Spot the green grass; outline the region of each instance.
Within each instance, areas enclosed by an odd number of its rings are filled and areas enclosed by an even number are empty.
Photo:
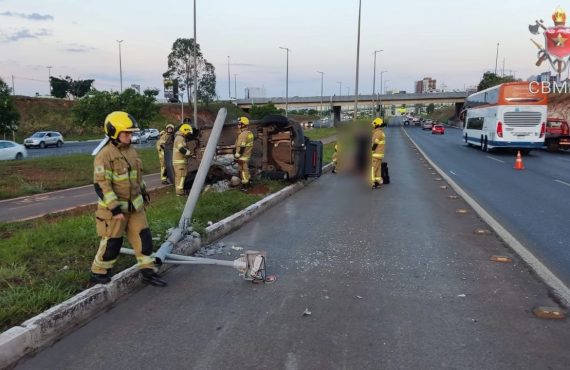
[[[98,247],[99,239],[96,234],[93,210],[77,215],[61,215],[23,222],[0,224],[0,314],[0,332],[16,325],[56,304],[60,303],[88,287],[90,265]],[[216,222],[258,201],[263,196],[246,194],[236,189],[222,193],[207,192],[201,195],[193,215],[193,226],[196,231],[203,232],[209,221]],[[153,195],[151,205],[147,211],[147,216],[153,236],[155,250],[165,238],[168,229],[177,225],[186,200],[179,198],[169,191]],[[132,256],[121,256],[113,271],[120,272],[136,262]],[[261,183],[274,192],[284,187],[288,183],[275,181],[265,181]],[[125,238],[125,246],[129,245]]]
[[[334,148],[335,142],[331,142],[333,143],[326,144],[324,145],[323,150],[323,165],[332,162],[332,156],[334,152]]]
[[[335,135],[336,135],[337,131],[337,129],[333,127],[331,128],[316,128],[309,130],[305,130],[304,132],[305,136],[311,139],[312,140],[318,140]]]
[[[91,184],[93,180],[93,157],[89,154],[76,154],[67,156],[38,158],[21,161],[0,161],[0,199],[5,199],[30,195],[73,187]],[[153,147],[138,151],[144,166],[143,173],[147,174],[159,172],[159,163],[157,153]]]

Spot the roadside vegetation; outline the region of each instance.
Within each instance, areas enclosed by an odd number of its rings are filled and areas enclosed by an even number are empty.
[[[337,134],[337,129],[333,127],[329,128],[315,128],[308,130],[304,130],[304,135],[312,140],[318,140],[326,138]]]
[[[95,232],[94,205],[66,213],[23,222],[0,224],[0,316],[0,332],[18,324],[71,297],[89,286],[90,265],[100,242]],[[201,195],[193,215],[193,226],[195,231],[203,233],[209,221],[216,222],[260,200],[266,194],[260,195],[247,194],[237,190],[231,190],[223,193],[207,192]],[[177,225],[186,201],[174,196],[172,188],[151,193],[151,205],[147,210],[148,219],[153,235],[155,251],[165,238],[167,230]],[[281,181],[262,181],[258,184],[268,192],[276,192],[289,184]],[[114,272],[119,272],[135,264],[134,257],[122,255],[115,267]],[[129,246],[125,238],[125,246]]]
[[[0,161],[0,199],[5,199],[36,194],[51,191],[92,184],[93,180],[93,157],[88,154],[77,154],[68,156],[37,158],[22,161]],[[138,151],[144,165],[143,174],[158,173],[160,169],[157,153],[153,147]]]

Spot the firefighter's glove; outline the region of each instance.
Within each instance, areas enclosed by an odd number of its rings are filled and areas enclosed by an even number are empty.
[[[147,207],[150,203],[150,194],[145,191],[147,190],[143,190],[142,192],[142,196],[144,200],[145,205],[147,205]]]
[[[239,159],[240,158],[240,154],[239,153],[235,153],[234,156],[235,159]]]
[[[185,156],[188,157],[193,157],[193,156],[192,152],[188,151],[186,151]]]

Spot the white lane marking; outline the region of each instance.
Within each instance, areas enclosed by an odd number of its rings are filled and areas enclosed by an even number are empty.
[[[570,183],[565,182],[560,180],[555,179],[554,181],[559,183],[570,187]]]
[[[454,175],[457,176],[459,176],[457,174],[450,170],[449,172]]]
[[[505,163],[504,161],[494,158],[490,156],[487,156],[487,158],[494,160],[501,163]]]

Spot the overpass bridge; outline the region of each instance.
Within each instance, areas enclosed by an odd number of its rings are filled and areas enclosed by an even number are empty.
[[[455,105],[456,115],[458,115],[466,99],[469,94],[464,91],[460,92],[451,92],[412,94],[394,94],[358,95],[358,109],[372,109],[379,106],[392,106],[396,108],[405,104],[408,108],[419,104],[426,105],[432,104],[439,105]],[[288,100],[289,109],[300,109],[331,110],[334,112],[335,120],[340,120],[341,111],[353,111],[354,107],[355,95],[339,96],[334,95],[321,98],[320,96],[306,97],[290,97]],[[270,102],[274,104],[277,108],[285,109],[286,105],[286,100],[282,97],[274,97],[270,98],[261,98],[239,99],[235,100],[236,105],[247,112],[254,104],[266,104]]]

